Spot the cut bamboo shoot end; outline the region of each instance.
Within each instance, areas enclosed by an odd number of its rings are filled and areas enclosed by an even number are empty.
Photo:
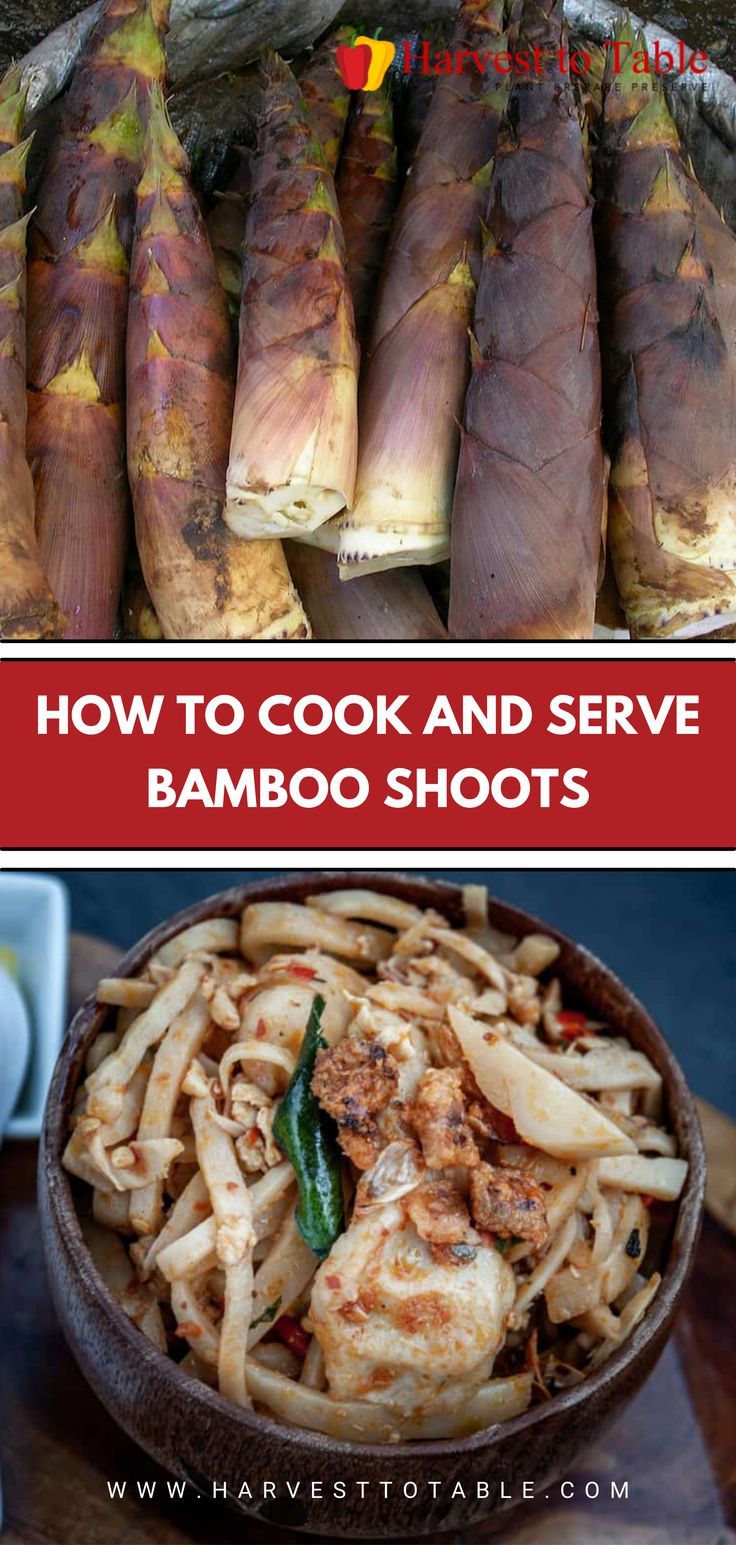
[[[298,538],[303,533],[316,530],[345,508],[347,500],[343,492],[313,486],[304,481],[297,481],[274,488],[268,492],[244,489],[228,485],[225,521],[236,536],[247,539],[275,536]]]
[[[670,641],[675,641],[707,636],[712,633],[721,634],[723,630],[736,627],[736,609],[722,613],[714,613],[709,616],[690,623],[668,635]]]
[[[313,531],[301,533],[299,539],[304,545],[315,547],[333,554],[338,554],[342,538],[341,525],[341,520],[336,517],[331,519]]]
[[[365,575],[382,572],[393,568],[435,564],[448,560],[450,553],[449,539],[445,536],[419,536],[415,533],[367,532],[360,530],[360,544],[346,545],[344,539],[338,553],[339,573],[341,580],[347,581]]]

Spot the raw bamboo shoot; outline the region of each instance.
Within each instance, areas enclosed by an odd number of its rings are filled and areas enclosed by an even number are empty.
[[[607,431],[612,461],[609,507],[609,543],[619,590],[632,637],[695,636],[736,626],[736,239],[703,193],[684,159],[659,77],[635,72],[630,61],[646,43],[624,28],[619,40],[633,43],[618,74],[606,75],[601,146],[596,162],[597,232],[602,277],[604,354],[607,371]]]
[[[562,639],[591,637],[602,547],[605,477],[601,435],[601,379],[592,212],[582,134],[569,73],[560,69],[558,54],[568,47],[561,0],[525,0],[520,20],[522,50],[537,49],[543,73],[519,78],[512,87],[508,118],[499,135],[486,240],[473,325],[472,365],[453,508],[450,623],[451,636],[472,639]]]
[[[468,338],[480,254],[481,218],[487,202],[491,163],[507,87],[493,72],[471,68],[439,78],[393,227],[362,386],[360,453],[354,507],[344,516],[339,558],[343,578],[400,565],[440,561],[448,556],[450,516],[459,442],[458,426],[469,373]],[[462,0],[452,48],[486,55],[503,47],[503,0]]]
[[[357,451],[357,346],[334,183],[313,130],[299,88],[289,68],[277,55],[267,54],[262,66],[263,112],[252,168],[252,188],[245,237],[238,376],[227,482],[226,522],[238,536],[293,535],[316,528],[352,502]]]
[[[36,489],[36,522],[42,561],[69,623],[68,638],[111,638],[122,585],[128,530],[128,494],[125,473],[123,409],[125,336],[128,295],[128,257],[132,235],[133,197],[142,146],[142,114],[146,112],[150,80],[164,81],[165,60],[161,38],[167,22],[168,0],[107,0],[75,73],[41,183],[31,238],[29,273],[29,406],[28,453]]]
[[[403,569],[378,575],[365,575],[348,587],[341,583],[334,554],[303,543],[289,543],[286,547],[288,565],[310,620],[315,638],[319,640],[358,641],[442,641],[447,635],[418,568]]]
[[[137,190],[137,212],[131,267],[131,300],[128,327],[127,372],[128,465],[134,505],[137,546],[145,581],[166,639],[239,639],[307,636],[307,622],[290,578],[279,542],[273,541],[243,543],[233,536],[222,519],[233,396],[234,358],[228,309],[190,175],[188,160],[169,122],[160,88],[153,86],[142,174]]]
[[[357,338],[362,347],[367,344],[374,297],[390,232],[397,196],[397,156],[393,132],[393,114],[387,90],[383,89],[359,96],[348,126],[336,182],[338,201],[345,239],[349,280],[355,314]]]
[[[26,457],[26,220],[22,217],[25,189],[25,168],[31,140],[22,141],[25,100],[16,72],[10,72],[0,84],[0,639],[33,639],[57,636],[63,623],[40,562],[34,527],[34,500],[31,476]]]
[[[316,47],[299,76],[299,86],[315,131],[322,148],[329,171],[334,175],[340,155],[349,111],[351,93],[343,81],[337,62],[337,48],[350,43],[352,29],[345,27],[330,34]]]

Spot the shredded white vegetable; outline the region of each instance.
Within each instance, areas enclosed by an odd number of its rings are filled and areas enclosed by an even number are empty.
[[[108,977],[97,987],[102,1016],[74,1105],[63,1163],[92,1195],[83,1223],[95,1262],[117,1302],[164,1355],[172,1328],[187,1348],[180,1367],[239,1405],[265,1407],[276,1420],[340,1438],[379,1443],[458,1437],[504,1421],[577,1382],[607,1359],[643,1320],[661,1281],[660,1231],[651,1230],[651,1206],[678,1202],[689,1169],[667,1124],[661,1070],[592,1006],[569,1004],[560,946],[543,932],[513,939],[490,924],[485,886],[465,887],[466,927],[381,891],[320,889],[304,901],[254,902],[239,919],[213,916],[182,931],[157,951],[137,977]],[[292,1101],[305,1031],[317,998],[322,999],[319,1050],[285,1154],[278,1145],[279,1109]]]

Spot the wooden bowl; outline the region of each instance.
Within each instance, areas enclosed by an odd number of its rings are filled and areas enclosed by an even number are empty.
[[[110,1012],[90,998],[76,1015],[58,1062],[48,1098],[39,1164],[39,1202],[47,1262],[56,1308],[68,1342],[86,1378],[114,1419],[163,1467],[210,1497],[225,1482],[231,1504],[265,1522],[335,1537],[426,1536],[469,1526],[502,1507],[501,1488],[518,1503],[523,1482],[534,1482],[537,1494],[567,1472],[577,1454],[639,1389],[664,1348],[695,1253],[704,1199],[705,1158],[697,1115],[682,1073],[664,1038],[640,1003],[597,959],[548,925],[511,906],[490,900],[489,919],[502,930],[517,935],[541,929],[557,939],[562,953],[555,966],[570,1001],[581,1005],[631,1039],[651,1059],[663,1077],[667,1115],[690,1169],[670,1238],[661,1286],[643,1321],[618,1352],[582,1383],[503,1425],[460,1440],[373,1446],[338,1441],[238,1409],[159,1353],[117,1306],[96,1270],[82,1236],[71,1183],[59,1163],[68,1131],[71,1106],[87,1051]],[[460,886],[390,873],[302,874],[241,885],[189,907],[146,935],[122,960],[120,974],[139,973],[150,954],[181,929],[216,914],[237,916],[247,902],[279,898],[299,901],[319,887],[370,887],[443,912],[456,924],[464,920]],[[276,1497],[263,1499],[262,1483],[278,1478]],[[286,1480],[303,1482],[295,1499],[286,1490]],[[490,1482],[488,1498],[476,1497],[478,1481]],[[311,1496],[311,1482],[322,1481],[322,1498]],[[246,1481],[253,1499],[237,1500]],[[378,1484],[392,1481],[389,1502]],[[334,1496],[335,1483],[344,1483],[345,1497]],[[466,1495],[450,1497],[458,1481]],[[441,1482],[434,1497],[427,1480]],[[356,1482],[370,1481],[362,1497]]]

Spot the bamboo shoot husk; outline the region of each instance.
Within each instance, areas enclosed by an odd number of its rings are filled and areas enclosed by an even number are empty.
[[[382,266],[397,198],[397,154],[394,141],[392,108],[386,88],[359,95],[347,129],[336,182],[337,193],[346,246],[349,283],[353,300],[358,341],[363,348],[367,342],[376,287]]]
[[[352,28],[344,27],[330,34],[316,47],[299,75],[299,86],[330,172],[334,175],[340,158],[350,105],[351,93],[344,83],[337,62],[337,47],[351,42]]]
[[[607,76],[601,146],[596,163],[599,261],[603,280],[603,336],[607,375],[607,432],[612,460],[609,507],[609,543],[619,590],[632,637],[697,636],[736,625],[736,241],[685,165],[659,78],[633,72],[629,51],[620,74]],[[642,40],[624,29],[620,39],[642,48]]]
[[[110,638],[113,633],[122,584],[129,522],[123,426],[125,332],[134,187],[137,180],[150,81],[165,79],[165,59],[161,39],[167,20],[168,0],[109,0],[87,44],[71,85],[42,180],[31,235],[28,356],[29,402],[28,452],[36,491],[36,522],[42,561],[69,621],[68,638]]]
[[[57,636],[63,623],[41,564],[34,529],[34,500],[32,480],[26,457],[26,219],[22,218],[25,189],[25,168],[31,140],[22,141],[25,94],[19,87],[17,71],[10,71],[0,84],[0,639],[37,639]]]
[[[315,638],[319,640],[426,641],[430,642],[446,640],[447,635],[418,569],[402,569],[378,575],[365,575],[347,587],[341,582],[334,555],[307,544],[290,542],[285,546],[288,565],[310,620]]]
[[[339,557],[343,579],[400,565],[440,561],[448,556],[450,515],[459,441],[458,425],[469,372],[467,329],[471,318],[480,252],[481,217],[487,202],[490,168],[506,90],[504,82],[473,69],[439,78],[392,230],[362,388],[360,453],[354,507],[344,516]],[[452,47],[484,53],[503,47],[503,0],[462,0]]]
[[[252,190],[246,225],[237,386],[227,482],[226,522],[238,537],[293,535],[316,528],[352,502],[357,451],[357,347],[334,184],[293,74],[277,55],[267,54],[262,65],[263,113],[252,168]]]
[[[605,473],[600,431],[601,386],[592,213],[582,135],[569,74],[559,70],[558,53],[568,45],[561,0],[525,0],[520,20],[522,49],[539,48],[543,73],[518,79],[512,87],[508,118],[499,135],[486,240],[473,326],[472,367],[453,508],[450,631],[455,638],[486,639],[589,638],[593,628],[605,502]]]
[[[341,29],[329,36],[316,48],[299,76],[299,86],[329,170],[334,175],[341,150],[350,102],[350,93],[344,84],[336,62],[336,49],[342,43],[349,41],[350,29]],[[235,315],[239,315],[243,259],[242,254],[248,205],[252,181],[250,150],[241,149],[237,168],[224,191],[218,198],[206,222],[220,277]]]
[[[191,180],[187,159],[168,120],[160,89],[153,87],[141,179],[137,191],[137,217],[131,267],[131,303],[128,328],[128,465],[134,505],[137,544],[143,575],[166,639],[239,639],[307,636],[307,623],[278,542],[239,543],[222,520],[232,407],[234,363],[228,308]]]

